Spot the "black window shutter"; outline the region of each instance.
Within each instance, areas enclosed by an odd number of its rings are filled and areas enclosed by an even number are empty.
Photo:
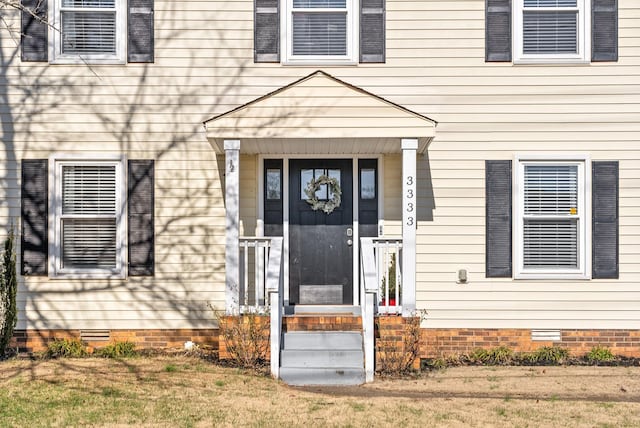
[[[485,58],[487,62],[507,62],[512,60],[511,51],[512,42],[511,25],[511,0],[486,0],[485,21]]]
[[[154,0],[128,0],[128,62],[137,63],[150,63],[154,62]]]
[[[46,276],[48,271],[48,159],[32,159],[30,160],[22,160],[21,189],[21,275]]]
[[[127,200],[128,214],[128,276],[154,276],[154,160],[129,160],[128,165],[128,196]]]
[[[385,63],[385,0],[360,0],[360,63]]]
[[[486,277],[512,277],[512,193],[511,160],[501,160],[495,161],[487,160],[485,164],[486,170]]]
[[[280,62],[280,19],[279,8],[280,0],[255,0],[254,9],[254,62]]]
[[[617,0],[592,0],[592,61],[596,62],[603,61],[617,61],[618,57],[618,9]]]
[[[48,16],[48,9],[47,0],[22,0],[21,5],[26,9],[33,12],[33,14],[26,10],[22,10],[21,15],[21,60],[27,62],[44,62],[48,61],[48,27],[46,23]]]
[[[617,161],[593,161],[592,166],[592,278],[619,278],[619,242],[618,237],[619,223],[618,219],[619,181],[619,167]]]

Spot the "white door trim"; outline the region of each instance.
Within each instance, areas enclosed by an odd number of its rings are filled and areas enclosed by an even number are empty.
[[[289,178],[289,160],[294,159],[351,159],[353,171],[353,197],[352,208],[353,216],[352,220],[353,238],[352,250],[353,254],[353,305],[359,305],[359,284],[357,280],[359,276],[359,235],[358,202],[359,188],[358,159],[377,159],[378,178],[377,182],[378,190],[378,236],[382,235],[383,213],[383,195],[384,177],[383,170],[384,155],[332,154],[318,154],[270,155],[258,154],[258,188],[256,204],[258,211],[256,217],[257,223],[256,232],[257,236],[264,236],[264,159],[282,159],[283,163],[282,171],[283,211],[283,251],[282,256],[284,261],[283,266],[284,297],[285,305],[289,305]]]

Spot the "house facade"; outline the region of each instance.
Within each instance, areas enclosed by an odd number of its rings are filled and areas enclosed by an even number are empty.
[[[410,316],[423,311],[421,357],[431,357],[504,344],[520,351],[554,343],[580,353],[599,343],[627,356],[640,356],[640,68],[640,6],[632,0],[237,0],[172,2],[145,0],[23,0],[26,11],[2,10],[9,25],[1,30],[4,166],[2,207],[5,229],[14,226],[21,235],[18,344],[34,350],[56,335],[71,334],[90,340],[129,339],[145,346],[181,346],[183,342],[218,343],[211,307],[231,313],[270,305],[270,313],[336,312],[354,306],[363,320],[382,312]]]

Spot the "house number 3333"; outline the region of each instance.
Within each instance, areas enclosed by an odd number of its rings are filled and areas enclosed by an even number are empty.
[[[404,208],[406,215],[406,226],[413,226],[415,222],[414,214],[415,212],[415,185],[414,176],[410,175],[406,177],[406,183],[404,203]]]

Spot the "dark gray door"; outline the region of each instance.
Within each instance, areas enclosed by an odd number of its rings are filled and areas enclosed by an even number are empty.
[[[353,304],[353,261],[352,232],[353,220],[352,203],[353,197],[352,174],[353,162],[349,159],[292,159],[289,165],[290,176],[289,231],[290,241],[289,258],[290,304]],[[315,208],[308,202],[309,196],[305,191],[309,182],[323,176],[336,179],[341,192],[340,203],[329,213],[325,212],[326,203],[336,202],[330,184],[321,185],[315,195],[319,204]]]

